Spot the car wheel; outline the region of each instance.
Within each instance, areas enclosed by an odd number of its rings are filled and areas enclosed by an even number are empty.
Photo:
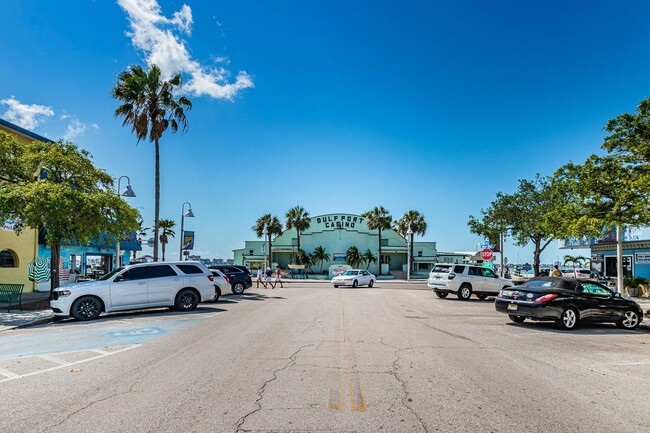
[[[471,297],[472,291],[471,286],[467,284],[462,284],[457,293],[457,297],[462,300],[467,300]]]
[[[175,308],[180,311],[193,311],[197,306],[199,302],[199,297],[195,291],[190,289],[183,289],[178,293],[176,297]]]
[[[338,288],[340,286],[338,285],[334,285],[334,288]]]
[[[518,323],[523,323],[526,319],[526,317],[524,316],[513,315],[509,315],[509,319],[513,322]]]
[[[356,280],[354,280],[352,286],[354,288],[358,287],[358,281]]]
[[[215,298],[214,296],[213,302],[217,302],[221,296],[221,293],[220,288],[216,287],[215,294]]]
[[[437,297],[445,299],[443,298],[445,298],[449,295],[447,294],[449,293],[445,292],[434,291]]]
[[[371,279],[369,283],[368,282],[368,287],[371,288],[372,288],[374,284],[374,280]]]
[[[237,282],[232,285],[232,289],[233,293],[238,294],[243,294],[245,290],[245,286],[244,285],[242,282]]]
[[[639,316],[637,312],[630,310],[626,310],[621,320],[617,322],[617,326],[624,329],[632,330],[638,327],[640,323]]]
[[[77,320],[84,321],[93,320],[97,318],[100,314],[102,310],[102,303],[96,297],[92,296],[85,296],[81,297],[74,302],[71,308],[71,315]]]
[[[488,296],[487,294],[476,294],[477,298],[481,300],[485,300]]]
[[[562,311],[561,317],[557,324],[560,329],[571,330],[575,328],[579,320],[577,311],[573,308],[567,308]]]

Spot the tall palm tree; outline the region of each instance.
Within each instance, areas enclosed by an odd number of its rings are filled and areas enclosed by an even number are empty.
[[[359,251],[357,247],[356,246],[352,246],[347,250],[346,254],[345,259],[348,264],[354,268],[358,268],[359,266],[362,262],[363,261]]]
[[[166,245],[168,242],[168,237],[175,237],[175,233],[172,229],[175,225],[175,221],[168,219],[163,219],[159,221],[159,227],[161,230],[160,238],[160,242],[162,245],[162,261],[165,261],[165,253]]]
[[[147,236],[149,228],[145,227],[144,226],[144,222],[141,218],[137,220],[138,227],[136,229],[136,234],[139,239],[140,239]],[[132,254],[133,260],[134,262],[136,258],[136,250],[133,250]]]
[[[269,266],[272,262],[272,239],[273,235],[282,235],[282,226],[277,216],[273,216],[269,213],[258,218],[255,224],[252,228],[258,238],[263,236],[264,225],[268,226],[267,227],[268,244]]]
[[[577,256],[565,255],[564,258],[564,265],[567,266],[571,264],[571,266],[572,264],[575,272],[576,265],[577,266],[582,266],[586,263],[588,259],[586,257],[582,256]]]
[[[331,257],[329,253],[326,252],[326,248],[322,246],[318,245],[315,249],[311,256],[313,262],[315,263],[319,263],[320,264],[320,268],[319,273],[322,272],[322,265],[324,261],[330,261]]]
[[[297,250],[300,251],[301,250],[300,241],[300,237],[301,233],[310,228],[311,219],[309,214],[302,206],[296,206],[285,213],[285,229],[295,228],[297,235]]]
[[[192,102],[185,96],[175,97],[174,93],[182,84],[181,74],[177,74],[167,81],[161,79],[161,72],[158,66],[152,64],[147,72],[140,65],[133,66],[119,74],[117,82],[112,91],[112,96],[123,103],[115,110],[114,117],[124,117],[123,126],[130,125],[139,142],[148,138],[155,146],[155,194],[154,261],[158,261],[159,220],[160,198],[160,155],[159,142],[164,132],[170,127],[173,134],[178,131],[179,125],[184,133],[187,129],[188,124],[184,111],[192,109]]]
[[[424,236],[427,228],[427,224],[423,215],[416,210],[409,210],[398,220],[393,222],[393,229],[408,241],[407,236],[409,225],[414,235]],[[413,241],[410,244],[410,257],[413,257]]]
[[[370,264],[373,263],[377,263],[377,256],[369,249],[367,249],[361,256],[362,261],[366,263],[367,265],[366,270],[369,269]]]
[[[376,207],[370,211],[364,213],[363,215],[367,220],[367,225],[370,230],[378,230],[378,240],[379,276],[382,274],[381,265],[381,236],[382,230],[391,229],[392,217],[386,209],[382,206]]]

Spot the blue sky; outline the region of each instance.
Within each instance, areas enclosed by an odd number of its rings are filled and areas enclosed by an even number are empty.
[[[255,236],[250,228],[257,218],[268,211],[283,219],[287,209],[300,204],[313,215],[337,212],[361,213],[381,204],[397,218],[411,208],[423,212],[430,226],[423,240],[436,241],[440,251],[473,250],[480,239],[468,232],[466,219],[489,205],[497,191],[513,192],[518,179],[550,174],[569,160],[578,162],[600,149],[606,120],[634,108],[648,93],[650,32],[647,22],[650,5],[642,2],[560,1],[539,2],[492,1],[423,2],[419,1],[237,2],[139,0],[52,2],[25,0],[6,2],[0,36],[3,43],[0,82],[0,117],[54,139],[66,137],[92,152],[97,164],[114,176],[129,175],[137,197],[128,201],[140,210],[147,222],[153,222],[153,145],[140,142],[112,116],[117,103],[109,96],[119,71],[154,58],[167,72],[182,71],[193,105],[188,133],[164,136],[161,147],[161,217],[180,221],[181,204],[189,200],[197,217],[186,220],[186,228],[196,231],[196,252],[206,257],[232,257],[232,250]],[[531,248],[508,250],[509,261],[531,261]],[[550,262],[564,254],[552,245],[542,259]],[[175,257],[179,248],[173,241],[167,256]]]

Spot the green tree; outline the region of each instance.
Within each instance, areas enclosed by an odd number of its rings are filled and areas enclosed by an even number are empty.
[[[322,266],[323,262],[330,261],[331,257],[329,253],[326,252],[326,248],[322,246],[318,245],[314,250],[311,256],[311,258],[313,263],[319,263],[320,267],[319,272],[322,272]]]
[[[347,250],[345,258],[346,262],[347,263],[354,268],[358,268],[362,262],[363,260],[357,247],[356,246],[352,246]]]
[[[300,239],[301,233],[308,229],[309,229],[311,221],[310,215],[302,206],[297,206],[288,210],[285,216],[285,228],[288,229],[295,228],[297,236],[297,250],[300,251],[301,250]],[[300,264],[306,264],[299,261],[296,262]],[[300,260],[300,254],[297,259]]]
[[[30,173],[26,165],[27,162],[25,158],[26,148],[17,140],[15,136],[4,131],[0,130],[0,186],[9,183],[19,183],[23,184],[28,182],[33,181],[35,173]]]
[[[404,238],[409,241],[407,233],[410,226],[414,235],[424,236],[427,228],[427,224],[423,215],[416,210],[409,210],[398,220],[394,221],[393,225],[393,229]],[[413,244],[411,241],[410,248],[410,256],[413,257]]]
[[[367,225],[370,230],[378,230],[378,241],[379,275],[381,276],[382,272],[381,267],[381,250],[382,230],[391,229],[392,217],[389,213],[383,206],[378,206],[362,215],[367,219]]]
[[[159,222],[159,227],[161,231],[160,238],[160,242],[162,246],[162,261],[165,261],[165,256],[166,244],[168,243],[169,237],[175,237],[175,233],[172,229],[175,225],[174,221],[170,219],[161,219]]]
[[[311,256],[304,251],[305,250],[299,249],[296,255],[298,262],[298,263],[304,265],[309,268],[313,265],[313,261]]]
[[[105,171],[95,167],[88,152],[67,142],[46,143],[35,141],[25,146],[15,155],[23,171],[16,174],[17,178],[31,180],[4,184],[0,189],[0,217],[16,220],[16,229],[19,234],[24,227],[41,228],[46,229],[46,241],[51,250],[51,292],[59,286],[59,267],[61,246],[62,242],[75,242],[83,243],[107,234],[119,239],[131,233],[137,226],[138,212],[112,191],[113,179]],[[43,173],[42,179],[37,174]]]
[[[144,227],[144,221],[141,217],[137,221],[137,223],[136,234],[139,239],[145,238],[148,236],[148,232],[149,228],[148,227]],[[136,257],[136,250],[132,250],[132,260],[135,261]],[[142,243],[140,240],[140,244]]]
[[[377,256],[369,249],[367,249],[361,256],[362,263],[363,262],[367,264],[366,269],[369,269],[370,264],[377,263]]]
[[[565,231],[564,226],[570,204],[569,195],[566,190],[566,185],[554,178],[543,177],[538,174],[534,180],[520,180],[518,189],[512,194],[497,193],[497,198],[487,210],[482,210],[481,220],[470,216],[468,224],[471,232],[484,236],[489,239],[497,239],[500,233],[509,233],[513,238],[515,245],[524,246],[530,243],[534,246],[533,261],[534,276],[539,276],[540,260],[541,254],[554,239],[560,239]]]
[[[184,110],[192,109],[192,103],[187,97],[183,96],[176,98],[174,93],[178,91],[182,84],[181,74],[177,74],[167,81],[161,79],[161,72],[157,65],[152,64],[147,72],[140,66],[133,66],[119,74],[117,83],[112,90],[112,96],[123,103],[115,110],[114,117],[124,117],[123,126],[130,125],[139,142],[148,138],[155,145],[155,203],[154,216],[155,220],[154,231],[154,261],[158,260],[160,194],[160,150],[159,143],[165,131],[170,127],[173,134],[181,127],[183,132],[187,131],[188,124]]]
[[[273,216],[269,213],[258,218],[255,224],[252,229],[255,233],[257,237],[262,237],[265,225],[266,225],[267,229],[268,249],[267,253],[269,256],[269,265],[273,263],[272,258],[272,238],[274,235],[278,236],[282,234],[282,226],[277,216]]]
[[[587,258],[583,256],[578,255],[580,256],[565,255],[564,258],[564,266],[568,266],[571,265],[575,271],[576,266],[584,266],[584,265],[588,260]]]
[[[625,113],[609,120],[604,129],[610,134],[604,140],[602,148],[612,153],[629,157],[628,161],[634,166],[636,170],[643,172],[646,176],[650,171],[650,98],[645,98],[638,106],[634,114]]]

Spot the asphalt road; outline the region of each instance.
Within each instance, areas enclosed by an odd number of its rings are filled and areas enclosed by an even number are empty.
[[[573,332],[561,332],[546,324],[511,325],[506,316],[496,313],[491,301],[439,299],[422,284],[381,282],[373,288],[335,289],[325,283],[290,282],[284,289],[253,289],[214,304],[204,304],[193,313],[182,314],[167,310],[108,315],[92,323],[63,322],[0,334],[0,432],[540,432],[595,432],[650,431],[650,412],[646,409],[650,386],[650,348],[648,332],[626,332],[609,325],[584,326]]]

